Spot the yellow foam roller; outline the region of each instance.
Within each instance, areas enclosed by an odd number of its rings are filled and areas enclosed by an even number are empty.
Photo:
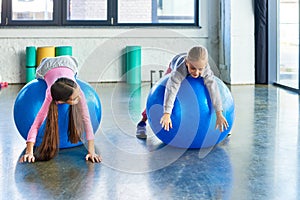
[[[55,57],[55,47],[53,46],[46,46],[42,47],[38,47],[37,50],[37,66],[38,66],[43,58],[50,57]]]

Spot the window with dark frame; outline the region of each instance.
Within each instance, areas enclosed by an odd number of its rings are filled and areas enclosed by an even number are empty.
[[[22,25],[26,26],[31,25],[53,25],[57,26],[78,25],[84,26],[85,25],[170,25],[198,25],[199,5],[198,0],[121,0],[0,0],[1,6],[1,25]]]

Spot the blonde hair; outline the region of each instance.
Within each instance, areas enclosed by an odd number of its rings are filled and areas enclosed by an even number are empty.
[[[191,48],[188,53],[187,58],[188,61],[192,61],[193,62],[201,60],[205,60],[208,61],[208,53],[206,48],[202,46],[196,46],[192,48]]]

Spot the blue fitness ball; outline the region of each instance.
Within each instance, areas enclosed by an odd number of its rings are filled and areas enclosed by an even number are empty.
[[[181,85],[174,103],[174,105],[171,116],[173,128],[168,131],[166,131],[161,127],[160,120],[163,114],[163,105],[165,89],[165,86],[170,75],[166,75],[152,88],[148,96],[146,106],[146,111],[149,123],[151,128],[157,137],[164,143],[175,147],[184,148],[206,148],[211,147],[219,143],[226,138],[233,125],[235,114],[234,102],[231,93],[227,87],[219,78],[215,77],[215,79],[218,85],[222,101],[223,109],[223,114],[229,124],[229,128],[222,132],[215,129],[216,121],[216,114],[210,99],[208,91],[204,83],[203,78],[194,78],[189,76],[184,79]]]
[[[45,98],[45,94],[47,86],[45,81],[40,79],[34,79],[28,83],[21,89],[16,98],[14,105],[14,120],[17,128],[22,137],[26,140],[29,131],[43,103]],[[101,103],[99,98],[95,90],[87,83],[81,80],[77,79],[76,80],[84,94],[86,99],[93,129],[94,133],[96,132],[100,124],[101,118]],[[68,141],[68,112],[69,104],[58,104],[58,111],[59,139],[60,141],[59,148],[67,148],[82,145],[82,141],[74,144]],[[39,129],[38,134],[36,140],[35,146],[39,146],[41,144],[43,137],[46,123],[46,119]]]

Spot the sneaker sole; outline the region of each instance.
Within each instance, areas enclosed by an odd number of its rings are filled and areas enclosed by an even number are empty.
[[[135,136],[139,139],[146,139],[147,137],[147,135],[145,134],[140,134]]]

